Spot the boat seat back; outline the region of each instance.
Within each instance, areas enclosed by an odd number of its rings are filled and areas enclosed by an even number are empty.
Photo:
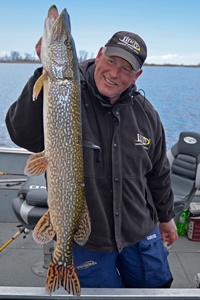
[[[171,179],[172,187],[174,194],[174,201],[175,211],[181,211],[189,206],[194,196],[196,189],[200,189],[200,133],[196,132],[181,132],[179,136],[179,140],[172,148],[167,151],[167,156],[170,163],[171,171]]]
[[[41,175],[36,177],[29,177],[22,187],[18,194],[18,197],[12,199],[12,208],[16,216],[20,223],[21,223],[27,228],[32,230],[35,226],[39,220],[46,212],[48,210],[47,199],[46,181],[44,175]]]
[[[190,179],[195,180],[197,165],[197,161],[195,157],[183,154],[178,154],[173,163],[172,168],[172,173],[178,174],[179,175]]]
[[[46,181],[44,175],[39,175],[41,176],[30,177],[29,176],[27,180],[24,184],[18,194],[19,197],[21,197],[26,200],[27,204],[38,207],[47,207],[47,196],[48,198],[46,187]]]

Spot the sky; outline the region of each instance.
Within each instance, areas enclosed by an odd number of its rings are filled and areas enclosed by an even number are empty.
[[[173,64],[196,65],[200,64],[200,0],[102,0],[98,1],[94,0],[12,0],[0,0],[1,8],[0,29],[0,57],[10,54],[11,51],[18,51],[23,57],[26,52],[32,55],[36,55],[35,48],[36,43],[43,34],[44,22],[49,8],[53,3],[57,6],[59,13],[66,8],[70,16],[72,33],[75,43],[78,56],[80,55],[80,51],[84,51],[88,52],[88,58],[96,56],[100,47],[104,46],[116,31],[130,31],[139,35],[145,42],[147,46],[147,56],[146,63],[165,64]]]

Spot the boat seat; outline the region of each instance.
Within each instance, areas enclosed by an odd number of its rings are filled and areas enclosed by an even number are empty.
[[[167,156],[170,163],[171,175],[171,180],[172,188],[174,195],[174,203],[175,213],[179,213],[188,208],[193,199],[195,193],[197,189],[200,189],[200,133],[196,132],[181,132],[179,136],[179,140],[172,148],[167,151]]]
[[[46,181],[44,175],[41,175],[36,177],[28,177],[27,181],[24,184],[19,192],[17,197],[12,199],[12,208],[18,220],[27,228],[32,230],[35,226],[41,217],[45,214],[48,209],[47,202],[47,198]]]
[[[40,218],[45,214],[48,209],[47,200],[47,196],[46,181],[44,174],[36,177],[28,177],[27,181],[24,184],[19,192],[17,197],[12,199],[11,204],[12,204],[12,208],[17,218],[22,225],[26,228],[33,230]],[[46,277],[49,265],[51,261],[54,250],[54,239],[46,244],[43,245],[43,251],[44,257],[43,261],[39,261],[32,266],[33,273],[37,275],[42,277]]]

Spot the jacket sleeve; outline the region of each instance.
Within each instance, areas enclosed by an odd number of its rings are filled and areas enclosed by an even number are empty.
[[[43,122],[43,91],[41,91],[36,101],[33,101],[32,98],[33,87],[36,81],[40,76],[42,72],[42,68],[38,68],[35,72],[33,76],[29,79],[17,101],[12,104],[7,113],[5,121],[11,139],[15,144],[28,150],[34,152],[39,152],[44,150],[44,145]]]
[[[159,117],[158,118],[158,127],[155,147],[151,158],[153,167],[151,171],[146,175],[147,183],[152,195],[155,207],[156,207],[159,222],[167,222],[171,220],[175,216],[174,209],[174,199],[173,192],[171,188],[170,165],[166,155],[166,143],[164,130]]]

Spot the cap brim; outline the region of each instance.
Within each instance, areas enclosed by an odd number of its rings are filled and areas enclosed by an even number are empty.
[[[132,67],[135,71],[138,71],[141,67],[137,59],[131,54],[125,50],[121,49],[122,48],[112,47],[107,47],[105,53],[106,56],[117,56],[122,58],[129,62]]]

